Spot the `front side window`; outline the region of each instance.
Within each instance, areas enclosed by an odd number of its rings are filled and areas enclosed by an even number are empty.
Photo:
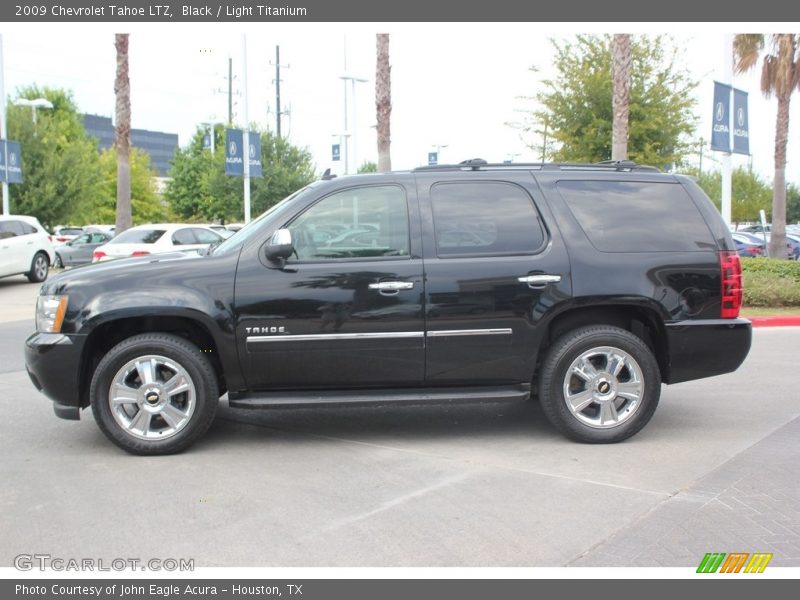
[[[545,237],[537,212],[529,195],[521,188],[513,184],[501,182],[476,182],[462,183],[438,183],[431,188],[431,200],[433,211],[437,255],[441,257],[528,254],[538,251],[543,245]]]
[[[197,241],[194,243],[205,244],[212,244],[218,242],[222,239],[220,235],[215,232],[200,228],[196,228],[192,230]]]
[[[294,247],[300,261],[309,261],[366,258],[409,257],[409,221],[405,192],[400,186],[388,185],[347,189],[323,198],[289,224]]]
[[[192,245],[197,243],[196,239],[193,233],[193,229],[187,229],[180,229],[174,232],[172,236],[172,241],[174,245]]]

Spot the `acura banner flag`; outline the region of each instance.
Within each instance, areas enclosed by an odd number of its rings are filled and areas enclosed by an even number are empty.
[[[749,155],[749,122],[747,106],[748,93],[738,89],[734,89],[733,110],[733,152],[746,155]]]
[[[710,146],[712,150],[731,153],[730,130],[730,114],[731,86],[717,82],[715,82],[714,93],[714,102],[713,125],[711,142]]]

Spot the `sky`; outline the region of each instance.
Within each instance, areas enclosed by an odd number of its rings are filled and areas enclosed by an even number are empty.
[[[0,25],[3,41],[5,92],[12,102],[19,87],[30,84],[71,89],[81,112],[114,116],[115,32],[130,32],[130,68],[133,127],[179,134],[179,143],[185,147],[200,122],[227,121],[228,58],[233,59],[234,122],[243,126],[245,118],[263,128],[275,129],[275,45],[281,46],[281,108],[291,112],[282,118],[282,132],[293,144],[310,149],[317,169],[342,173],[344,164],[331,162],[331,147],[345,131],[344,74],[369,80],[355,84],[356,117],[353,125],[353,96],[348,92],[351,165],[377,160],[374,99],[375,33],[389,31],[392,72],[392,164],[398,170],[426,164],[427,153],[440,147],[440,163],[480,157],[492,161],[539,161],[518,130],[508,125],[521,120],[535,105],[528,99],[542,89],[540,80],[553,75],[551,39],[581,33],[627,32],[671,34],[683,52],[681,61],[701,83],[697,90],[698,135],[708,140],[711,131],[713,80],[721,78],[724,34],[755,30],[746,24],[544,24],[538,23],[416,24],[187,24],[5,24]],[[753,168],[767,179],[772,179],[776,101],[763,99],[758,87],[758,72],[736,77],[733,85],[750,93],[750,139]],[[800,184],[800,94],[795,95],[792,108],[787,179]],[[757,32],[797,30],[797,24],[757,24]],[[703,164],[705,169],[717,165],[722,156],[707,149]],[[734,166],[748,164],[748,157],[733,155]],[[245,38],[247,51],[246,96],[243,51]]]

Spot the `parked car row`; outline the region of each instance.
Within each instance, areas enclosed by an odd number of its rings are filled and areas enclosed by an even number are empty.
[[[22,215],[1,215],[0,220],[0,277],[25,274],[31,282],[41,282],[47,278],[50,267],[59,268],[72,267],[111,259],[177,251],[195,251],[218,243],[234,234],[235,230],[220,226],[212,226],[189,224],[153,224],[134,227],[115,237],[114,225],[57,226],[51,235],[36,218]]]
[[[143,256],[174,251],[195,251],[222,241],[223,237],[208,226],[187,224],[150,224],[133,227],[121,233],[103,245],[98,247],[93,251],[92,262],[98,262],[118,258]]]
[[[769,225],[764,229],[759,225],[753,225],[732,233],[733,238],[738,252],[741,257],[758,257],[767,256],[766,244],[770,243],[771,237],[771,228]],[[787,225],[785,234],[789,258],[795,260],[800,260],[800,226],[794,225]]]

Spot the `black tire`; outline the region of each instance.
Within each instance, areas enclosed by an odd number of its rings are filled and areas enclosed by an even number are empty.
[[[49,270],[49,256],[44,252],[39,251],[35,254],[32,260],[30,271],[26,273],[26,276],[31,283],[40,283],[46,280]]]
[[[60,255],[61,254],[56,253],[55,258],[53,264],[53,268],[60,269],[64,268],[63,260],[62,259]]]
[[[550,348],[542,363],[539,379],[539,399],[546,417],[559,431],[572,440],[585,443],[616,443],[633,436],[647,424],[656,410],[661,390],[660,370],[652,352],[642,340],[626,330],[611,326],[598,325],[578,328],[560,336]]]
[[[214,419],[219,401],[219,388],[214,370],[207,359],[197,347],[186,339],[171,334],[149,333],[134,336],[123,341],[110,350],[99,363],[94,373],[90,388],[90,399],[94,417],[103,433],[120,448],[137,455],[157,455],[177,453],[187,448],[205,434]],[[131,402],[112,402],[112,388],[116,383],[117,397]]]

